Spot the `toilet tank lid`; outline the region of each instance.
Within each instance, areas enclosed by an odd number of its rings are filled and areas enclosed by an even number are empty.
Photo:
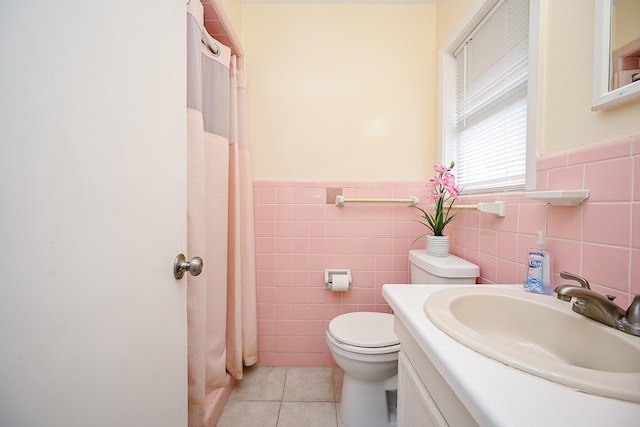
[[[428,272],[436,276],[446,278],[463,278],[478,277],[480,272],[478,266],[468,261],[454,255],[450,255],[446,257],[436,257],[428,255],[424,249],[419,249],[409,251],[409,259],[411,263]]]

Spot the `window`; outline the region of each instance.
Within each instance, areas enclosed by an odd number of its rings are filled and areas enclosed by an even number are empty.
[[[443,97],[446,117],[443,144],[443,163],[455,160],[458,184],[467,192],[472,193],[532,189],[535,184],[535,176],[537,89],[537,0],[491,0],[486,2],[445,50],[443,61]]]

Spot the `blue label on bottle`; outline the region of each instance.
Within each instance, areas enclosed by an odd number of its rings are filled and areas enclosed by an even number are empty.
[[[529,267],[534,268],[541,268],[543,263],[542,260],[533,259],[529,261]]]

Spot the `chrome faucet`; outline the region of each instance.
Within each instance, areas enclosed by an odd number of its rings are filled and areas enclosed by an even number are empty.
[[[577,298],[572,307],[573,311],[611,327],[636,336],[640,336],[640,295],[635,296],[632,303],[626,311],[613,302],[614,297],[610,296],[604,296],[590,289],[588,281],[582,277],[566,272],[560,272],[562,278],[578,281],[581,286],[567,285],[561,285],[556,288],[557,298],[566,301],[570,301],[572,297]]]

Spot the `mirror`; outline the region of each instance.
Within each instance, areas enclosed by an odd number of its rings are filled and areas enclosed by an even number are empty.
[[[596,0],[594,52],[594,89],[593,110],[605,108],[627,101],[640,95],[640,24],[640,0]]]

